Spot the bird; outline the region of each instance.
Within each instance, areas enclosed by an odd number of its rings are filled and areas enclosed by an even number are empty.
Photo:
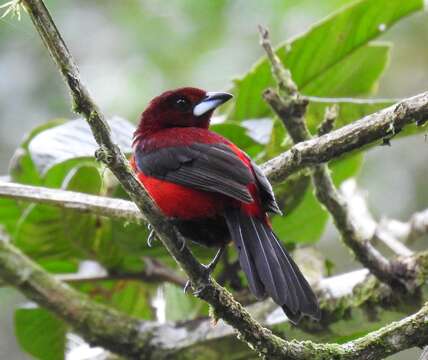
[[[238,252],[240,265],[247,278],[250,290],[258,300],[270,297],[281,307],[290,321],[295,325],[305,316],[318,321],[322,315],[315,294],[299,269],[272,229],[268,213],[281,214],[272,187],[264,173],[248,155],[225,137],[209,130],[210,120],[215,109],[232,98],[231,94],[224,92],[210,92],[194,87],[183,87],[165,92],[151,100],[141,115],[133,139],[130,163],[138,179],[162,213],[174,224],[185,238],[202,245],[219,249],[217,254],[207,268],[211,272],[217,263],[226,246],[233,242]]]

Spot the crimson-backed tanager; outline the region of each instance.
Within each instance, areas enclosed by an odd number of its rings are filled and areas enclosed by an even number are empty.
[[[185,237],[206,246],[223,248],[232,240],[238,251],[240,264],[247,277],[250,289],[257,298],[269,296],[281,307],[292,322],[297,323],[304,314],[316,320],[320,318],[320,312],[315,295],[299,269],[272,230],[267,213],[280,213],[271,185],[262,171],[242,150],[225,138],[209,130],[210,118],[216,108],[230,99],[232,95],[221,92],[206,92],[196,88],[187,87],[165,92],[152,100],[141,116],[139,125],[134,135],[131,164],[139,180],[165,216],[172,220]]]

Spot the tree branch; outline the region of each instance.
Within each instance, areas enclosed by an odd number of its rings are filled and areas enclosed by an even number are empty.
[[[0,198],[8,198],[36,203],[41,203],[85,213],[90,213],[101,216],[138,223],[142,221],[146,221],[141,213],[133,202],[115,198],[91,195],[71,191],[34,186],[25,185],[16,183],[7,182],[0,180]],[[413,214],[409,220],[405,222],[393,219],[382,219],[378,225],[368,212],[362,211],[362,206],[366,208],[367,206],[362,198],[362,195],[357,193],[354,186],[341,189],[343,194],[348,200],[350,206],[366,219],[364,228],[370,228],[368,233],[374,234],[370,229],[376,225],[376,236],[385,243],[389,242],[384,237],[394,237],[396,243],[399,238],[401,243],[411,242],[428,234],[428,209],[417,213]],[[395,244],[394,252],[401,255],[410,255],[410,252],[397,244]],[[390,241],[388,247],[393,246]]]
[[[419,238],[428,235],[428,208],[426,210],[413,214],[407,222],[400,221],[391,219],[381,219],[379,226],[382,231],[392,234],[396,238],[400,239],[404,243],[410,244]]]
[[[342,236],[343,241],[353,252],[359,261],[381,280],[391,285],[405,284],[409,276],[406,267],[400,267],[400,272],[394,268],[391,262],[372,246],[369,238],[365,237],[360,221],[349,211],[349,205],[346,200],[339,192],[334,185],[327,166],[322,164],[314,166],[311,176],[315,189],[315,193],[320,203],[324,205],[332,216],[338,230]],[[301,142],[310,139],[311,135],[305,124],[304,116],[306,111],[306,106],[302,100],[295,84],[284,91],[282,97],[272,89],[264,91],[264,98],[283,122],[296,146]],[[266,49],[280,92],[284,85],[293,83],[290,73],[285,71],[280,71],[276,68],[283,66],[272,50],[266,29],[260,28],[263,47]],[[332,119],[325,119],[324,123],[332,122]],[[327,138],[333,134],[322,135]],[[333,117],[328,112],[326,117]],[[289,78],[284,80],[284,75]]]
[[[0,277],[17,288],[30,299],[52,311],[69,324],[90,343],[133,358],[146,359],[188,358],[204,350],[204,344],[235,334],[233,328],[221,322],[213,328],[211,320],[199,320],[186,323],[160,325],[156,323],[137,320],[91,300],[85,295],[73,289],[57,280],[0,237]],[[428,328],[428,310],[424,307],[421,311],[399,322],[387,326],[374,333],[370,333],[360,339],[343,344],[315,344],[308,341],[302,342],[289,342],[293,345],[284,347],[281,353],[269,353],[270,359],[353,359],[369,358],[380,359],[386,354],[391,354],[413,346],[420,346],[426,343]],[[337,321],[343,320],[343,314],[349,314],[358,308],[365,309],[371,308],[375,305],[386,306],[390,309],[398,309],[402,307],[407,311],[406,301],[411,301],[416,299],[405,299],[373,279],[367,278],[367,270],[359,270],[351,273],[324,279],[320,282],[321,304],[325,327]],[[272,326],[285,321],[285,317],[281,311],[267,312],[263,310],[268,304],[258,303],[249,307],[250,312],[259,318],[265,325]],[[416,263],[421,283],[425,282],[428,275],[428,254],[422,253],[414,256],[411,261]]]
[[[113,351],[130,356],[139,356],[146,353],[148,359],[153,352],[159,349],[150,343],[150,339],[158,328],[154,323],[144,322],[128,317],[110,308],[89,300],[86,296],[74,290],[51,276],[36,264],[26,257],[22,253],[7,242],[4,238],[0,237],[0,276],[8,283],[16,287],[28,298],[53,312],[69,324],[89,342],[93,342]]]
[[[352,218],[358,218],[360,223],[364,223],[364,227],[360,230],[364,232],[366,238],[371,238],[373,243],[380,242],[384,244],[398,256],[412,256],[413,252],[403,242],[399,240],[399,236],[395,233],[386,228],[387,224],[384,220],[379,223],[375,221],[369,210],[365,199],[361,191],[357,187],[356,181],[353,179],[349,179],[341,185],[340,191],[347,201],[348,207],[348,211],[352,213]],[[409,224],[401,223],[403,227],[411,227],[411,221]],[[427,228],[425,233],[428,233],[428,228]]]
[[[90,195],[78,192],[47,188],[0,181],[0,197],[9,198],[56,206],[61,208],[74,210],[85,213],[91,213],[96,215],[138,223],[142,221],[146,221],[136,205],[132,202],[120,199]]]
[[[162,216],[132,173],[126,160],[118,147],[112,142],[108,128],[101,113],[93,102],[80,80],[76,66],[42,1],[38,0],[22,0],[43,40],[64,77],[72,93],[75,111],[85,116],[100,147],[96,157],[105,162],[119,180],[130,196],[152,225],[165,246],[187,273],[200,298],[212,304],[214,316],[223,318],[235,327],[243,340],[251,344],[257,352],[269,358],[286,358],[307,359],[316,357],[328,359],[351,353],[341,346],[328,344],[324,345],[307,342],[302,343],[285,341],[277,337],[254,321],[240,305],[234,301],[230,294],[211,279],[205,276],[204,268],[196,260],[187,248],[181,249],[182,236]],[[65,285],[52,283],[53,279],[45,279],[43,270],[33,267],[34,273],[24,272],[13,266],[22,261],[23,268],[31,268],[31,263],[4,242],[0,252],[4,258],[0,262],[3,275],[8,281],[18,287],[31,298],[37,300],[37,286],[46,285],[46,290],[55,290],[55,285],[61,286],[68,295],[72,296]],[[118,320],[112,310],[100,306],[101,313],[76,319],[74,327],[88,339],[98,338],[106,348],[116,350],[118,333],[100,331],[101,327],[95,326],[106,321],[110,324]],[[54,293],[53,304],[45,303],[52,310],[61,312],[71,299]],[[150,357],[152,348],[146,348],[146,342],[142,348],[135,349],[135,345],[128,344],[119,350],[128,355],[132,348],[141,357]],[[134,322],[130,320],[130,324],[137,325],[146,330],[137,333],[141,336],[150,336],[152,327],[149,323]],[[136,338],[135,327],[121,323],[124,327],[125,340],[119,346],[129,341],[128,334]],[[291,158],[291,168],[297,169],[310,164]],[[368,346],[364,349],[375,352],[379,345],[366,338]],[[77,303],[71,302],[70,305],[82,310],[79,306],[85,306],[84,298],[80,294]],[[408,343],[401,342],[400,346],[418,343],[418,336],[413,336]],[[380,345],[387,344],[390,328],[380,335],[386,338]],[[74,316],[81,316],[84,311],[69,314],[72,321]],[[407,110],[405,119],[395,125],[409,123]],[[419,324],[421,333],[424,331],[423,324]],[[385,130],[379,128],[377,134]],[[94,326],[87,328],[88,322]],[[275,165],[275,161],[269,165]],[[7,255],[12,256],[8,260]]]
[[[136,178],[130,168],[129,164],[121,151],[111,138],[109,129],[103,115],[93,101],[81,81],[77,66],[67,48],[51,17],[42,0],[21,0],[30,15],[32,21],[69,87],[73,101],[73,110],[85,117],[100,148],[95,156],[106,164],[153,227],[159,238],[170,253],[187,274],[198,297],[206,301],[212,306],[213,314],[216,318],[222,318],[233,326],[238,332],[241,339],[251,345],[258,353],[273,357],[285,355],[289,352],[296,353],[301,353],[306,350],[305,346],[291,342],[287,342],[279,338],[253,320],[246,310],[234,300],[230,293],[217,284],[211,277],[207,276],[205,268],[198,262],[186,246],[181,246],[185,240],[178,231],[159,211],[145,190]],[[318,345],[313,344],[313,348],[319,348]]]
[[[361,119],[329,133],[325,135],[301,142],[294,146],[288,151],[268,161],[262,165],[263,171],[269,174],[269,178],[272,183],[280,183],[290,175],[304,168],[327,162],[352,151],[358,149],[389,136],[394,132],[396,133],[407,125],[414,124],[416,120],[420,125],[428,119],[428,91],[410,98],[405,99],[394,105],[381,110],[375,113],[368,115]]]

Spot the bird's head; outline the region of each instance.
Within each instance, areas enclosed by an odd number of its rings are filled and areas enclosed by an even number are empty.
[[[214,110],[219,106],[232,98],[231,94],[223,92],[207,92],[197,88],[186,87],[173,90],[167,91],[151,100],[148,106],[141,116],[139,126],[134,136],[144,136],[149,133],[155,132],[162,129],[176,127],[193,127],[208,128],[211,116]]]

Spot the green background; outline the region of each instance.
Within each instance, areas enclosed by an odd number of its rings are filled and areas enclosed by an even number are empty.
[[[278,0],[204,1],[199,0],[143,1],[100,1],[82,0],[78,1],[46,1],[73,54],[80,65],[82,76],[101,108],[109,115],[118,115],[131,120],[137,119],[149,99],[166,89],[187,85],[198,86],[211,91],[231,89],[233,78],[242,77],[263,54],[259,42],[256,26],[260,23],[269,27],[274,45],[308,30],[308,26],[334,11],[349,1],[330,0],[282,1]],[[67,91],[26,15],[20,21],[8,17],[0,20],[0,176],[7,173],[9,161],[25,134],[35,127],[55,118],[72,118]],[[374,82],[362,77],[363,71],[352,79],[353,66],[339,65],[343,73],[328,74],[307,86],[304,79],[295,79],[311,95],[324,94],[322,84],[330,83],[331,96],[348,96],[371,92],[382,98],[401,98],[425,91],[428,83],[428,19],[427,13],[419,13],[401,21],[377,40],[393,42],[389,57],[386,44],[377,45],[364,52],[355,51],[352,55],[367,61],[375,79],[383,72],[380,82],[367,90],[364,84]],[[375,214],[406,220],[414,211],[425,209],[428,203],[427,177],[428,147],[422,134],[410,138],[394,140],[391,147],[374,147],[368,153],[358,179],[359,184],[367,191],[370,206]],[[311,215],[312,203],[308,199],[299,213],[305,213],[304,222],[311,221],[316,234],[302,234],[301,226],[290,214],[288,229],[281,235],[299,241],[299,236],[316,238],[317,233],[324,234],[316,246],[335,264],[334,272],[340,272],[359,267],[343,246],[338,246],[337,234],[330,224],[324,232],[322,220],[318,229],[315,223],[321,219],[318,213]],[[16,345],[13,322],[13,310],[24,300],[13,290],[0,288],[0,353],[2,358],[14,360],[29,358]],[[230,120],[263,116],[265,111],[255,102],[248,106],[247,101],[240,104],[238,95],[236,108],[230,116]],[[316,53],[318,57],[298,58],[288,65],[297,72],[310,75],[309,64],[321,64],[329,54]],[[346,76],[356,88],[343,90],[340,85]],[[416,356],[417,350],[395,355],[397,360]],[[17,313],[17,319],[26,319],[25,309]],[[130,289],[136,300],[144,295]],[[86,190],[91,193],[98,184],[90,184]],[[81,168],[82,176],[92,168]],[[47,326],[51,325],[55,319],[46,319]],[[424,249],[424,241],[415,244]],[[368,56],[366,52],[375,52],[375,56]],[[374,57],[379,64],[373,64]]]

